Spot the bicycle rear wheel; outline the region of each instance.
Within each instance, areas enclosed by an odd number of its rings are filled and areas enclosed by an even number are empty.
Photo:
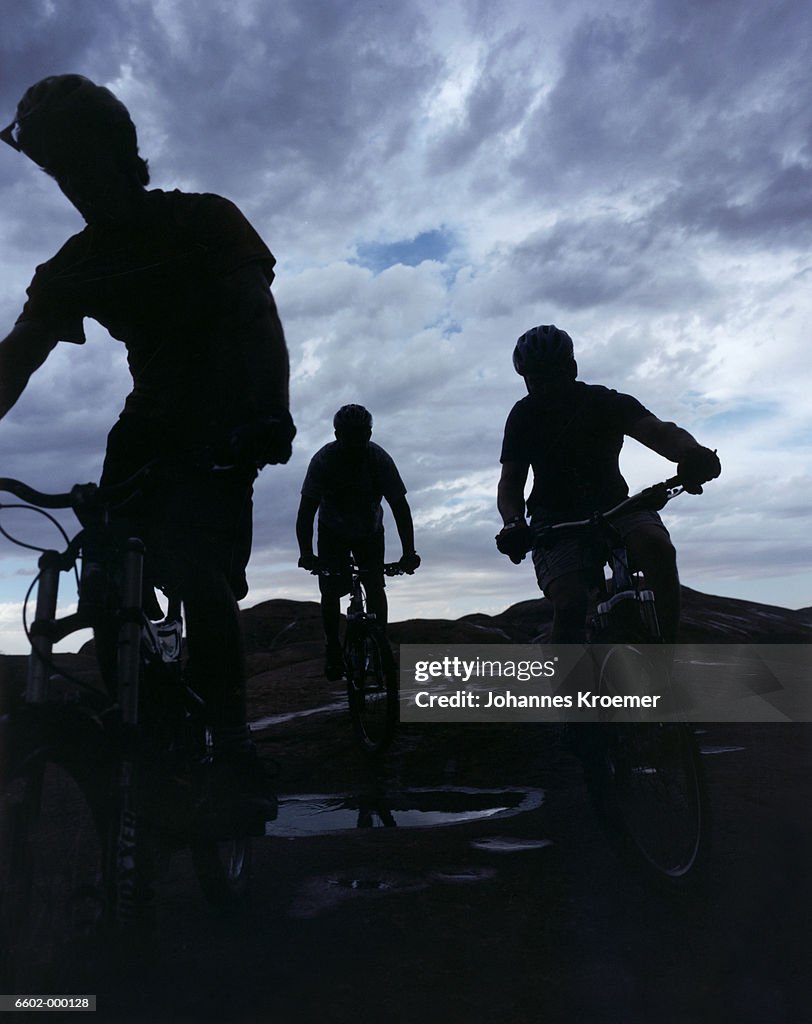
[[[372,756],[382,753],[389,745],[396,729],[398,712],[398,691],[397,674],[393,657],[386,638],[377,630],[366,625],[349,633],[345,642],[345,655],[349,709],[355,737],[363,753]]]
[[[618,849],[652,880],[673,887],[683,888],[702,882],[708,864],[711,834],[709,805],[700,754],[692,728],[686,723],[635,722],[597,726],[600,738],[593,746],[587,768],[587,782],[606,832]]]
[[[13,743],[14,750],[5,770],[0,804],[0,987],[4,991],[62,992],[75,991],[82,980],[91,976],[101,951],[100,936],[107,917],[108,891],[106,882],[107,810],[99,763],[93,763],[92,750],[51,746],[46,735],[29,732],[25,744]]]

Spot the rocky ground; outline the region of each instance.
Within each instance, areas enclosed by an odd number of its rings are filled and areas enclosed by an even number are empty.
[[[133,1021],[418,1022],[564,1021],[576,1024],[728,1022],[794,1024],[807,1019],[810,996],[808,908],[812,891],[809,869],[812,726],[783,724],[710,726],[700,734],[716,820],[710,887],[698,897],[668,897],[647,887],[612,854],[598,826],[583,785],[579,765],[557,741],[553,727],[533,724],[403,725],[388,758],[374,771],[354,750],[340,685],[323,680],[318,606],[277,600],[244,612],[250,671],[251,714],[263,756],[280,765],[280,818],[255,845],[252,896],[244,913],[223,919],[207,910],[186,857],[179,856],[160,885],[160,932],[149,962],[123,964],[99,981],[97,1021]],[[812,631],[812,615],[688,593],[684,596],[686,640],[808,643]],[[455,622],[410,621],[391,626],[394,642],[454,643],[532,639],[549,617],[543,603],[534,600],[494,617],[474,615]],[[22,663],[4,658],[5,690],[14,690]],[[93,660],[81,654],[71,658],[75,670],[90,670]]]

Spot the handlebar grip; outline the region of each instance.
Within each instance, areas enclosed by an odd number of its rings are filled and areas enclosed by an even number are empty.
[[[47,494],[30,487],[20,481],[10,478],[0,478],[0,490],[12,494],[27,503],[46,509],[66,509],[72,506],[72,493]]]

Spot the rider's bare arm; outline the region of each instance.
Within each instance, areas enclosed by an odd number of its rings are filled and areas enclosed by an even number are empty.
[[[699,447],[699,443],[690,433],[672,422],[664,421],[653,415],[647,415],[638,420],[627,432],[629,436],[672,462],[679,463],[689,450]]]
[[[244,390],[241,396],[241,401],[249,418],[272,416],[280,410],[287,410],[289,405],[288,383],[289,379],[289,358],[283,330],[267,281],[259,264],[251,263],[230,273],[222,280],[223,292],[221,315],[223,320],[221,336],[229,339],[229,351],[223,355],[231,362],[236,361],[241,372],[238,377]]]
[[[515,462],[503,462],[497,495],[497,507],[505,525],[518,519],[524,521],[525,504],[524,491],[529,471],[529,464]]]
[[[25,321],[17,324],[0,344],[0,420],[12,408],[24,390],[31,376],[44,362],[57,343],[57,336],[40,321]]]
[[[296,533],[301,557],[313,557],[313,528],[315,516],[319,506],[319,500],[306,495],[302,495],[298,511],[296,523]]]
[[[405,496],[401,496],[389,502],[392,511],[404,555],[414,553],[414,535],[413,522],[410,507]]]

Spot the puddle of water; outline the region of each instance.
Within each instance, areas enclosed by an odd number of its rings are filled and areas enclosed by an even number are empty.
[[[508,853],[542,849],[553,845],[552,840],[531,840],[502,836],[493,836],[472,841],[471,846],[475,848],[485,850],[489,852]]]
[[[431,878],[435,881],[453,884],[467,884],[489,880],[495,877],[497,873],[495,869],[491,868],[464,868],[457,870],[439,870],[431,873]]]
[[[346,710],[346,700],[337,703],[265,717],[249,722],[252,730],[260,730],[284,723],[299,718],[303,718],[318,714],[332,713]]]
[[[700,746],[700,751],[702,755],[712,755],[744,751],[746,748],[739,746],[705,746]]]
[[[369,893],[394,891],[398,886],[391,879],[369,878],[331,878],[327,880],[328,886],[335,886],[358,892],[369,892]]]
[[[511,788],[492,790],[459,787],[414,789],[388,794],[366,794],[299,795],[280,798],[278,818],[266,826],[266,834],[275,837],[293,837],[325,834],[362,828],[381,827],[432,828],[510,816],[536,809],[544,800],[543,790]]]
[[[314,918],[349,900],[356,898],[375,898],[400,893],[414,893],[425,889],[429,886],[428,880],[381,869],[369,870],[362,868],[351,875],[341,876],[330,875],[311,878],[302,885],[292,902],[287,914],[294,918]]]
[[[310,878],[302,885],[292,901],[288,911],[289,916],[295,918],[314,918],[352,899],[373,899],[401,893],[416,893],[426,889],[433,884],[465,885],[489,881],[497,875],[497,871],[490,867],[478,867],[461,866],[432,871],[426,876],[413,876],[378,867],[357,869],[350,875],[324,875]]]

